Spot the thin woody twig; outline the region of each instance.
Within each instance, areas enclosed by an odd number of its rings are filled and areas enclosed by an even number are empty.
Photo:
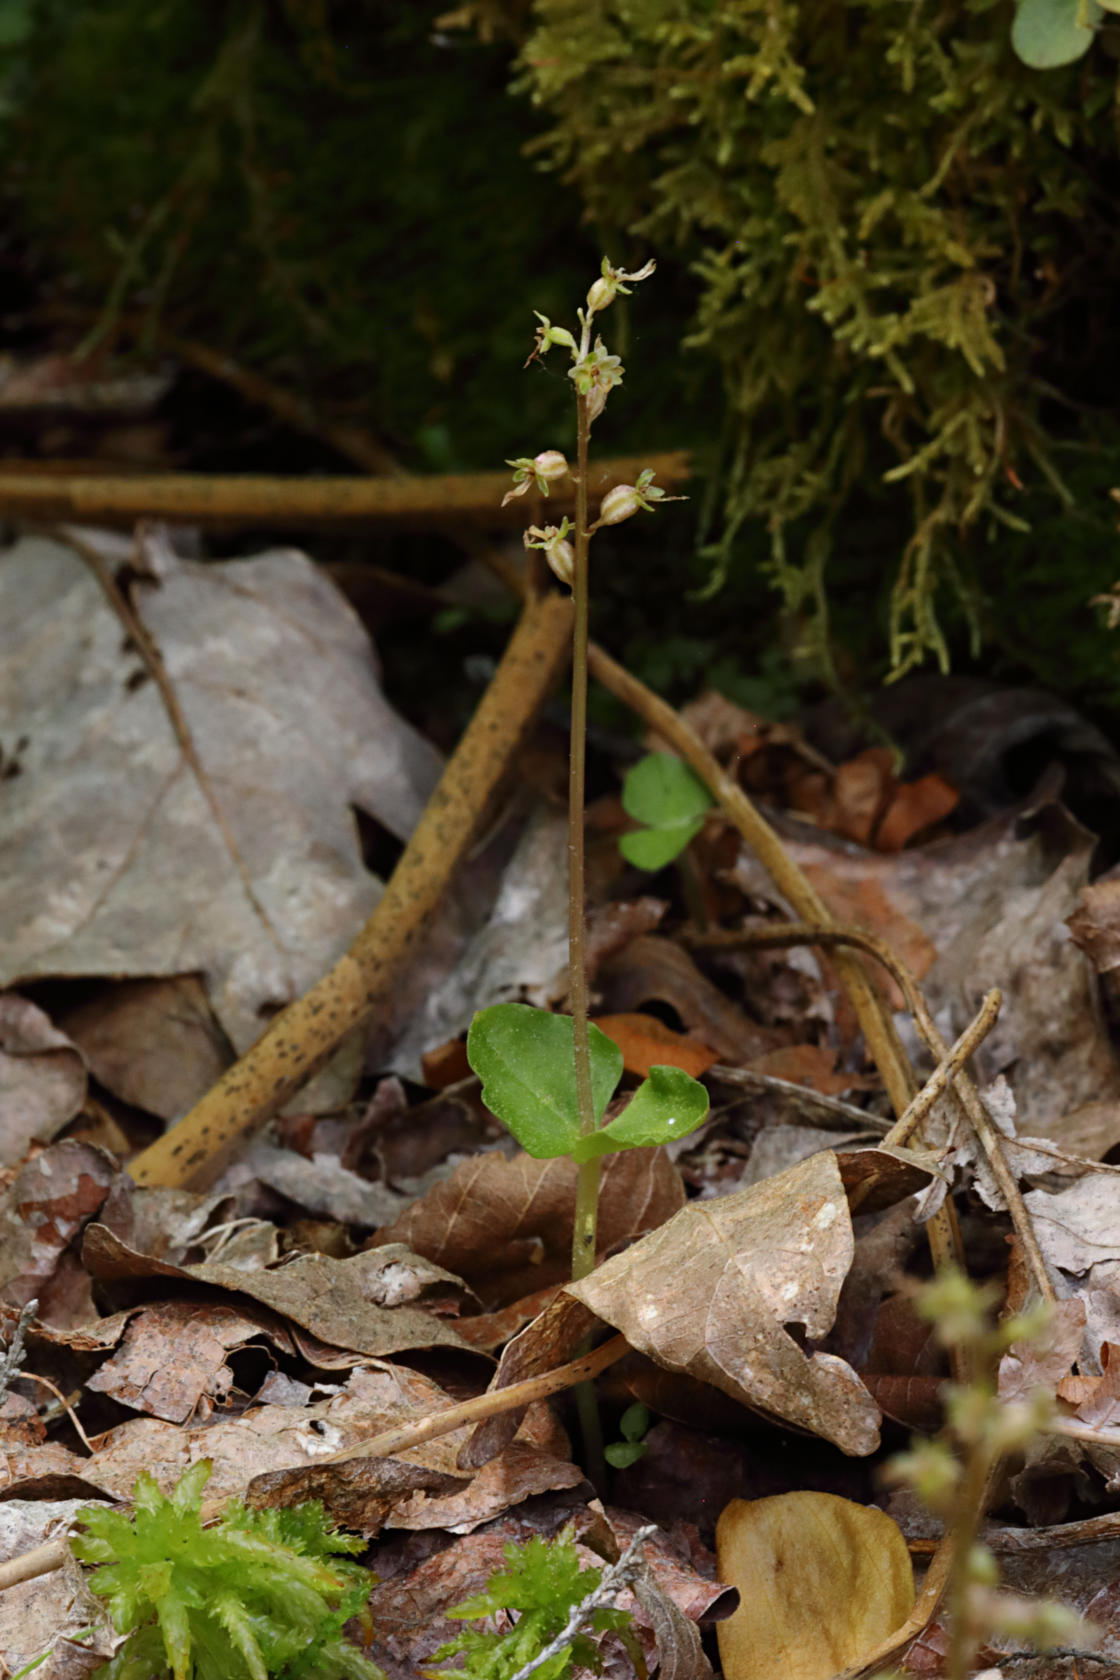
[[[885,1147],[905,1144],[915,1130],[919,1128],[958,1073],[993,1028],[1002,1002],[1002,995],[998,989],[992,989],[986,995],[976,1016],[942,1059],[905,1112],[888,1132],[883,1141]]]
[[[589,1353],[541,1375],[485,1393],[414,1422],[386,1430],[354,1447],[342,1450],[318,1461],[328,1463],[356,1459],[388,1457],[482,1420],[525,1406],[535,1401],[590,1380],[629,1351],[629,1344],[623,1335],[617,1334]]]

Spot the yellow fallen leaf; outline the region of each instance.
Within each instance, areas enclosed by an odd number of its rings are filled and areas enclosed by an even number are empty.
[[[885,1512],[829,1494],[805,1490],[752,1501],[732,1500],[722,1513],[716,1530],[719,1578],[740,1591],[741,1607],[718,1627],[718,1644],[726,1680],[828,1680],[885,1639],[908,1618],[916,1597],[907,1545],[897,1525]]]

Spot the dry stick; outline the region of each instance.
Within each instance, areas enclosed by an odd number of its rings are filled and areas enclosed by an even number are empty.
[[[192,733],[170,679],[159,647],[138,613],[119,586],[105,558],[94,545],[72,530],[63,528],[55,534],[77,553],[94,575],[113,610],[136,648],[159,693],[181,751],[209,808],[239,878],[247,899],[270,941],[287,966],[289,953],[256,893],[248,869],[196,749]]]
[[[323,1463],[392,1456],[463,1427],[526,1405],[592,1379],[631,1349],[625,1335],[616,1334],[594,1350],[550,1371],[503,1388],[488,1391],[415,1422],[390,1428],[352,1448],[344,1449],[317,1461]]]
[[[240,525],[330,528],[387,525],[429,529],[457,528],[472,520],[485,527],[520,529],[526,516],[572,512],[575,486],[562,480],[554,486],[548,503],[530,496],[502,511],[498,505],[509,484],[509,473],[375,477],[274,478],[265,476],[172,474],[113,476],[42,477],[12,470],[0,472],[0,513],[13,518],[131,527],[142,517],[221,528]],[[633,481],[642,465],[654,465],[659,481],[671,487],[691,476],[689,454],[677,451],[651,457],[624,457],[598,463],[593,476],[595,491]]]
[[[189,1183],[231,1143],[275,1113],[329,1057],[343,1037],[385,997],[403,962],[411,956],[428,916],[434,910],[538,710],[549,695],[569,655],[572,617],[571,602],[555,594],[528,602],[495,675],[448,764],[373,913],[346,955],[302,998],[289,1005],[187,1115],[130,1163],[129,1173],[141,1184],[179,1187]]]
[[[975,1018],[958,1038],[903,1114],[883,1139],[883,1147],[904,1145],[925,1120],[963,1066],[971,1057],[995,1024],[1003,997],[997,987],[987,993]]]
[[[22,1583],[61,1568],[70,1556],[70,1549],[65,1541],[55,1540],[43,1544],[27,1552],[0,1564],[0,1590]]]
[[[950,1053],[911,971],[881,939],[861,929],[847,926],[816,927],[811,924],[776,924],[744,930],[693,936],[693,943],[733,943],[775,947],[790,943],[811,943],[828,947],[853,946],[867,953],[887,969],[902,990],[918,1031],[931,1055],[939,1064],[948,1060]],[[993,1175],[1005,1201],[1041,1298],[1053,1305],[1057,1297],[1014,1174],[1006,1161],[1003,1134],[996,1128],[971,1078],[960,1068],[949,1087],[949,1097],[961,1106],[988,1159]]]

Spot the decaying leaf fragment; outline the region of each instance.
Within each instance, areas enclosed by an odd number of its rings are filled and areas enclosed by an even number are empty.
[[[822,1492],[800,1491],[751,1501],[733,1500],[725,1507],[716,1530],[719,1577],[740,1590],[740,1608],[717,1628],[724,1680],[829,1680],[883,1641],[906,1620],[915,1602],[912,1568],[905,1539],[894,1520],[883,1511]]]
[[[826,1150],[763,1182],[717,1200],[689,1204],[664,1224],[568,1290],[627,1337],[632,1345],[669,1369],[688,1372],[751,1407],[782,1418],[831,1441],[851,1455],[867,1455],[878,1446],[879,1410],[855,1372],[841,1358],[821,1352],[805,1353],[786,1325],[802,1325],[810,1341],[822,1338],[833,1324],[839,1292],[852,1260],[854,1245],[848,1205],[836,1158]]]

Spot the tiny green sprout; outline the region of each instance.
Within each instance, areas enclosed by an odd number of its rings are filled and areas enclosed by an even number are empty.
[[[580,1164],[632,1148],[661,1145],[687,1135],[706,1119],[709,1098],[705,1087],[680,1069],[672,1066],[654,1066],[622,1111],[604,1125],[602,1117],[623,1073],[623,1056],[618,1046],[592,1023],[588,1030],[596,1129],[582,1132],[574,1066],[572,1018],[512,1003],[492,1006],[476,1013],[466,1038],[468,1062],[483,1082],[482,1099],[530,1155],[539,1158],[567,1157]]]
[[[669,753],[651,753],[642,758],[628,773],[623,784],[622,801],[626,813],[645,826],[620,838],[619,847],[624,858],[636,867],[650,872],[662,869],[676,858],[700,830],[713,801],[706,787],[682,760]]]
[[[426,1670],[431,1680],[512,1680],[529,1669],[538,1680],[558,1680],[576,1667],[601,1673],[602,1656],[596,1635],[615,1631],[632,1658],[636,1672],[643,1672],[641,1651],[631,1631],[632,1615],[612,1604],[594,1605],[594,1597],[605,1575],[598,1567],[583,1568],[570,1532],[566,1530],[550,1542],[536,1535],[521,1545],[505,1545],[506,1569],[493,1575],[484,1590],[446,1612],[452,1619],[477,1620],[512,1610],[518,1616],[515,1626],[503,1633],[468,1629],[436,1651],[434,1660],[442,1664],[462,1656],[466,1661],[452,1669]],[[588,1599],[594,1606],[582,1619],[582,1628],[572,1627],[573,1613]],[[568,1626],[571,1638],[545,1657],[546,1648],[557,1643]]]
[[[214,1524],[203,1526],[200,1499],[212,1467],[204,1458],[187,1469],[168,1498],[150,1474],[142,1473],[135,1485],[133,1515],[95,1505],[78,1513],[85,1532],[70,1542],[78,1561],[97,1566],[90,1587],[105,1600],[117,1632],[129,1635],[115,1657],[96,1672],[100,1680],[287,1680],[384,1680],[381,1671],[343,1638],[344,1623],[364,1610],[373,1579],[367,1570],[339,1555],[364,1550],[365,1541],[337,1533],[317,1501],[282,1509],[254,1510],[230,1500]]]
[[[623,1469],[632,1465],[644,1456],[647,1446],[644,1437],[650,1426],[651,1416],[648,1408],[642,1402],[636,1402],[623,1412],[619,1425],[623,1440],[608,1444],[604,1450],[605,1459],[614,1469]]]

